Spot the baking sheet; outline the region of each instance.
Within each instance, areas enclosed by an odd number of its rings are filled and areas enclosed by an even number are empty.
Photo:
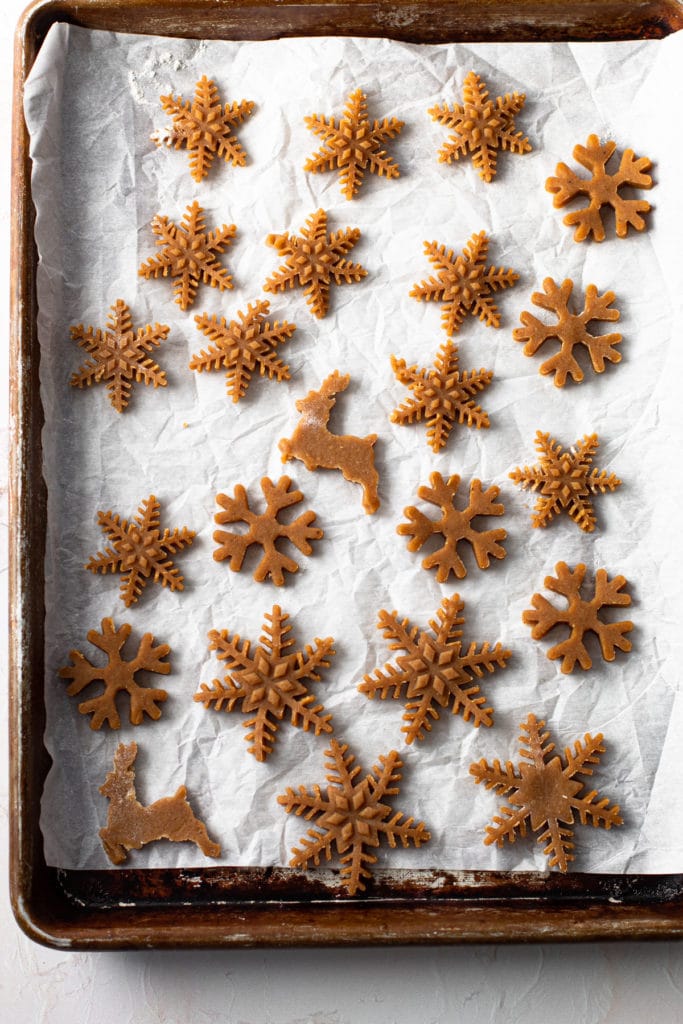
[[[47,419],[43,439],[49,499],[46,574],[46,744],[55,761],[46,784],[42,818],[47,863],[68,868],[108,867],[96,833],[106,820],[106,802],[97,792],[119,739],[139,742],[138,795],[147,802],[186,783],[194,805],[222,846],[224,864],[285,864],[305,825],[278,809],[275,796],[289,785],[323,783],[325,739],[282,727],[274,755],[262,766],[246,753],[241,714],[216,715],[191,701],[199,683],[220,674],[205,644],[209,628],[228,628],[257,640],[264,612],[278,601],[292,616],[299,643],[333,633],[338,653],[316,692],[367,770],[392,746],[402,750],[406,767],[397,806],[426,822],[434,838],[421,850],[382,852],[380,866],[544,870],[543,854],[528,841],[499,851],[482,846],[483,828],[501,801],[473,785],[467,767],[481,757],[515,758],[518,725],[530,711],[547,720],[561,746],[588,732],[604,731],[609,746],[595,783],[623,808],[626,825],[609,833],[577,828],[578,868],[585,871],[679,871],[683,845],[676,757],[681,737],[678,679],[681,585],[669,548],[682,492],[672,473],[682,434],[677,393],[681,364],[673,327],[680,312],[680,205],[675,192],[682,143],[665,138],[666,97],[676,91],[679,38],[650,43],[414,46],[382,40],[306,39],[234,44],[121,36],[57,25],[42,48],[25,92],[37,209],[42,397]],[[466,601],[466,640],[501,640],[514,652],[509,668],[484,681],[483,691],[497,710],[493,729],[479,730],[447,714],[422,745],[402,746],[400,703],[369,702],[355,690],[363,675],[391,657],[374,624],[379,608],[395,608],[423,626],[455,585],[438,585],[394,533],[405,506],[434,469],[499,484],[506,507],[507,558],[483,574],[474,568],[456,587]],[[516,268],[521,282],[499,299],[504,321],[498,332],[469,320],[459,335],[462,368],[489,367],[496,375],[482,402],[492,418],[490,431],[456,430],[445,452],[436,457],[425,444],[424,429],[391,426],[387,415],[406,393],[392,378],[389,354],[429,364],[443,339],[437,306],[408,299],[409,286],[429,273],[421,243],[432,238],[459,250],[474,230],[491,233],[491,262]],[[268,232],[296,231],[319,205],[328,210],[332,227],[359,226],[364,236],[352,253],[370,272],[362,284],[335,289],[329,317],[313,321],[299,291],[271,299],[273,315],[295,321],[299,329],[284,350],[293,378],[286,386],[256,379],[238,407],[226,400],[223,374],[192,375],[186,365],[205,340],[194,328],[194,313],[233,315],[256,297],[279,261],[263,243]],[[564,678],[521,624],[521,612],[559,559],[624,573],[631,582],[634,653],[587,673]],[[92,654],[84,635],[107,615],[171,644],[173,671],[161,720],[115,733],[93,733],[55,675],[73,646]],[[325,539],[284,589],[256,582],[212,561],[215,494],[243,482],[256,498],[261,475],[291,474],[325,530]],[[617,291],[624,362],[578,388],[555,389],[510,337],[521,312],[546,275]],[[592,130],[655,161],[650,230],[642,236],[578,246],[544,190],[544,180]],[[622,477],[620,491],[597,501],[601,531],[587,538],[567,520],[544,532],[529,529],[530,500],[507,480],[509,469],[533,461],[533,436],[541,427],[568,444],[593,429],[602,437],[598,465]],[[126,517],[152,491],[163,501],[163,526],[187,525],[199,531],[194,546],[177,559],[188,588],[180,595],[152,588],[128,611],[117,598],[118,580],[84,573],[83,562],[103,545],[95,511],[112,507]],[[352,373],[353,385],[337,404],[334,430],[377,434],[382,508],[376,516],[363,516],[358,490],[332,473],[309,473],[297,462],[282,468],[276,441],[292,432],[295,400],[335,368]],[[102,325],[116,297],[129,302],[136,326],[160,320],[172,329],[157,358],[170,380],[163,392],[137,386],[129,409],[117,418],[103,388],[72,392],[67,381],[83,359],[67,328],[74,323]],[[301,165],[318,144],[302,124],[307,112],[339,113],[349,92],[360,83],[370,99],[371,116],[399,116],[407,126],[391,149],[403,169],[399,182],[368,180],[358,201],[344,202],[335,175],[307,176]],[[458,101],[463,77],[472,67],[499,93],[525,90],[528,99],[519,123],[535,147],[529,156],[501,155],[496,183],[486,187],[470,165],[440,166],[434,157],[446,134],[424,112],[436,103]],[[237,223],[237,239],[225,258],[237,286],[222,296],[204,287],[187,314],[173,304],[171,284],[138,279],[137,267],[155,248],[148,221],[158,212],[177,220],[194,197],[207,209],[207,223]],[[190,97],[201,74],[215,78],[224,99],[253,99],[257,112],[238,132],[251,160],[245,169],[217,165],[200,186],[190,180],[185,152],[156,150],[148,137],[167,123],[157,98],[168,92]],[[133,855],[138,867],[210,865],[190,847],[157,843]]]

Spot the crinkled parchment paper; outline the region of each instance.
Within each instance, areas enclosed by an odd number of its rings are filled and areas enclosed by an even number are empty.
[[[472,782],[467,767],[482,757],[516,758],[519,724],[530,711],[547,720],[561,748],[587,732],[604,732],[608,746],[594,783],[624,810],[625,826],[610,832],[577,826],[577,870],[609,872],[680,871],[683,867],[683,802],[680,772],[683,587],[677,538],[683,497],[680,457],[683,449],[681,311],[681,132],[671,130],[674,95],[680,95],[681,38],[643,43],[415,46],[384,40],[327,38],[235,43],[115,35],[60,25],[51,29],[25,90],[37,215],[44,462],[49,494],[46,569],[46,743],[53,759],[41,811],[47,863],[75,869],[109,866],[97,836],[108,809],[98,791],[119,741],[138,741],[138,796],[148,802],[186,784],[197,812],[223,847],[223,863],[283,866],[306,824],[278,808],[275,797],[289,785],[323,783],[326,740],[283,725],[273,756],[263,765],[247,753],[241,713],[216,714],[191,700],[200,683],[220,675],[205,641],[208,630],[226,628],[257,641],[264,614],[277,601],[291,614],[298,643],[333,634],[339,653],[315,690],[367,771],[392,746],[405,754],[404,782],[394,805],[426,822],[434,838],[421,850],[380,852],[380,865],[461,869],[545,869],[541,848],[529,840],[499,850],[482,846],[483,829],[501,801]],[[309,472],[298,462],[287,467],[326,536],[283,589],[253,581],[248,564],[239,576],[212,559],[215,495],[243,482],[258,501],[258,480],[283,473],[277,443],[296,423],[294,402],[335,368],[352,374],[352,385],[336,404],[333,430],[377,434],[382,506],[374,517],[363,514],[359,489],[334,472]],[[407,396],[390,371],[390,353],[429,365],[443,339],[438,305],[409,299],[410,285],[428,275],[424,239],[459,249],[482,228],[491,235],[490,261],[519,271],[519,284],[501,295],[502,329],[489,329],[470,317],[458,336],[462,369],[489,367],[496,377],[481,399],[491,418],[490,430],[457,429],[438,457],[426,446],[424,426],[401,428],[388,422],[390,411]],[[297,231],[318,206],[328,210],[331,229],[358,225],[363,236],[351,255],[369,270],[362,284],[334,288],[329,316],[314,321],[299,290],[272,298],[272,313],[299,325],[283,352],[293,376],[286,385],[256,378],[239,406],[227,401],[223,373],[190,373],[189,356],[204,344],[193,317],[203,311],[231,316],[257,298],[279,260],[263,242],[269,232]],[[444,596],[458,590],[466,601],[465,641],[501,640],[514,651],[509,668],[483,680],[483,691],[495,707],[495,727],[478,729],[446,713],[424,743],[402,744],[402,703],[369,701],[355,690],[363,675],[392,658],[375,624],[380,608],[395,609],[424,627]],[[520,620],[532,594],[560,559],[626,575],[633,598],[632,654],[565,678]],[[172,647],[169,697],[159,722],[93,733],[56,675],[74,646],[98,658],[84,638],[106,616],[133,624],[133,641],[147,630]],[[438,585],[394,529],[434,469],[501,486],[508,557],[483,573],[474,564],[460,585]],[[616,291],[624,361],[578,386],[556,389],[512,339],[512,331],[545,276]],[[655,182],[647,233],[576,245],[543,184],[591,131],[653,159]],[[93,577],[82,565],[104,542],[95,513],[111,508],[128,517],[151,492],[162,500],[164,525],[194,527],[198,539],[177,561],[187,581],[183,594],[151,586],[129,611],[118,598],[118,577]],[[596,500],[600,529],[587,536],[565,517],[546,530],[530,529],[531,498],[507,479],[511,468],[535,461],[534,434],[540,427],[567,445],[595,430],[601,441],[597,464],[624,480],[619,492]],[[114,414],[103,386],[77,392],[68,382],[84,355],[68,335],[70,324],[104,325],[108,308],[118,297],[130,304],[135,324],[166,323],[172,330],[157,354],[170,386],[156,391],[138,385],[124,415]],[[372,117],[399,116],[407,125],[391,149],[402,169],[398,182],[369,178],[355,202],[342,199],[336,174],[306,175],[303,161],[319,144],[303,125],[307,113],[339,114],[350,91],[359,84],[367,92]],[[469,162],[439,166],[435,156],[447,133],[425,113],[434,103],[459,101],[464,75],[474,68],[497,94],[517,90],[528,94],[518,125],[534,144],[530,156],[501,155],[494,184],[483,184]],[[187,314],[174,305],[170,280],[145,282],[136,269],[156,249],[149,222],[159,212],[177,221],[194,198],[204,205],[209,226],[235,222],[238,236],[225,258],[236,288],[223,294],[204,286]],[[172,92],[190,98],[202,73],[215,80],[224,100],[253,99],[256,112],[238,132],[250,158],[244,169],[217,162],[201,185],[191,181],[186,152],[155,148],[149,136],[167,124],[158,96]],[[132,856],[136,867],[210,864],[192,846],[157,843]]]

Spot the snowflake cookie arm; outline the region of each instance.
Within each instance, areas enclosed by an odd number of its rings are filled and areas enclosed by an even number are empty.
[[[562,771],[567,778],[573,778],[578,775],[592,776],[593,772],[592,765],[599,764],[601,754],[605,753],[604,739],[601,733],[594,737],[586,733],[583,740],[576,740],[573,747],[565,747],[565,766]],[[614,825],[623,824],[618,805],[609,806],[609,798],[595,799],[599,794],[595,789],[583,796],[576,795],[571,801],[573,808],[578,812],[581,824],[591,823],[595,827],[602,826],[608,830]]]

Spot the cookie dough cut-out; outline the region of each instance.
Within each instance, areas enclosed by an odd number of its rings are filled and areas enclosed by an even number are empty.
[[[596,790],[584,792],[585,783],[580,776],[591,776],[605,749],[602,733],[594,737],[586,733],[583,740],[577,740],[560,755],[551,756],[556,746],[550,739],[550,731],[543,731],[545,722],[530,714],[521,727],[518,766],[507,760],[503,766],[498,759],[491,765],[484,759],[471,765],[470,772],[475,781],[507,798],[511,806],[503,805],[491,824],[487,826],[484,844],[502,847],[505,840],[513,844],[518,837],[526,837],[527,828],[538,834],[537,841],[545,844],[543,852],[548,858],[548,866],[566,873],[570,861],[574,861],[574,823],[598,825],[608,830],[623,823],[617,804],[610,806],[608,798],[601,798]]]
[[[223,106],[215,83],[204,75],[196,84],[194,100],[183,101],[182,96],[161,96],[160,101],[165,113],[172,117],[173,125],[169,131],[153,134],[152,139],[157,146],[164,145],[178,149],[184,146],[188,149],[191,176],[198,183],[207,175],[216,156],[235,166],[245,166],[246,154],[234,133],[235,127],[243,123],[253,112],[254,102],[244,100],[227,103]]]
[[[115,753],[113,771],[109,772],[99,792],[109,800],[108,823],[99,833],[105,851],[111,862],[118,865],[125,862],[129,851],[141,849],[146,844],[164,839],[174,842],[192,842],[208,857],[220,857],[221,846],[210,839],[205,825],[195,815],[187,799],[186,786],[180,786],[174,795],[162,798],[147,806],[141,805],[136,796],[134,763],[137,756],[137,743],[119,744]]]
[[[652,177],[646,173],[653,165],[648,157],[636,158],[632,149],[626,149],[622,154],[619,168],[613,173],[608,172],[607,166],[616,150],[616,143],[610,140],[601,145],[597,135],[591,133],[585,146],[577,145],[573,151],[573,158],[591,173],[590,179],[582,178],[563,163],[557,164],[556,175],[548,178],[545,186],[547,191],[554,194],[553,206],[560,209],[576,198],[584,196],[588,198],[588,205],[569,212],[563,219],[564,224],[576,227],[573,240],[580,242],[591,236],[599,243],[605,239],[605,227],[601,213],[603,207],[611,207],[614,212],[617,237],[623,238],[627,236],[629,226],[638,231],[644,230],[646,224],[642,215],[651,209],[650,203],[642,199],[624,198],[619,189],[629,187],[647,189],[652,187]]]
[[[532,638],[538,641],[558,625],[569,627],[569,636],[548,651],[547,656],[550,660],[562,659],[561,670],[563,674],[572,674],[577,662],[584,671],[592,668],[592,660],[584,643],[584,635],[590,631],[598,637],[604,661],[614,661],[617,649],[628,653],[633,645],[625,635],[633,629],[633,623],[627,620],[616,622],[603,621],[599,614],[603,608],[630,606],[632,597],[623,591],[628,583],[621,574],[610,581],[606,569],[597,570],[594,586],[594,595],[591,600],[584,600],[580,594],[586,573],[586,566],[580,562],[573,571],[562,561],[555,566],[556,577],[546,576],[543,586],[567,599],[566,609],[558,609],[540,594],[535,593],[531,600],[533,607],[523,612],[523,622],[532,627]]]
[[[293,812],[309,821],[315,818],[314,825],[293,849],[292,867],[307,868],[319,866],[321,857],[331,861],[335,848],[341,859],[340,879],[351,897],[366,889],[365,881],[371,877],[370,866],[378,861],[374,852],[385,840],[393,849],[400,842],[404,848],[413,845],[418,848],[432,837],[422,821],[415,825],[412,817],[406,818],[402,811],[395,812],[386,799],[398,794],[403,764],[395,750],[381,756],[371,773],[359,779],[362,770],[346,745],[332,739],[326,752],[327,788],[324,795],[319,785],[313,785],[311,793],[302,785],[296,790],[290,787],[277,801],[289,813]]]
[[[219,493],[215,499],[222,510],[214,516],[214,521],[219,525],[243,522],[250,528],[243,534],[220,530],[214,532],[213,539],[219,545],[212,555],[215,561],[229,560],[229,567],[236,572],[240,571],[247,551],[253,545],[261,546],[264,554],[252,577],[258,582],[262,582],[269,577],[276,586],[282,586],[285,581],[284,572],[296,573],[299,567],[295,561],[277,548],[277,541],[281,539],[289,541],[305,555],[310,555],[313,549],[309,541],[321,539],[324,535],[322,529],[312,526],[317,514],[309,509],[292,522],[286,523],[279,522],[279,512],[303,501],[302,491],[289,489],[292,482],[289,477],[283,476],[275,483],[266,477],[261,480],[261,489],[267,506],[263,513],[256,513],[250,508],[247,492],[242,485],[236,485],[233,497]]]
[[[592,462],[599,446],[598,434],[585,435],[568,451],[564,451],[561,444],[547,434],[537,430],[535,446],[541,458],[538,466],[517,468],[509,474],[510,479],[523,488],[541,492],[531,517],[533,528],[546,527],[554,517],[564,511],[584,532],[593,532],[597,523],[591,496],[616,490],[621,484],[621,480],[614,474],[608,474],[606,470],[591,469]]]
[[[319,389],[310,392],[303,398],[296,401],[296,408],[302,415],[291,438],[280,440],[279,445],[283,463],[295,459],[303,461],[308,471],[320,468],[341,470],[344,479],[361,485],[363,489],[362,501],[365,512],[369,514],[376,512],[380,505],[377,489],[378,475],[374,461],[374,447],[378,435],[372,434],[362,438],[352,435],[339,435],[329,432],[327,425],[338,394],[347,389],[351,377],[335,371],[323,381]]]
[[[87,640],[107,656],[107,664],[103,667],[93,664],[78,649],[70,652],[70,664],[60,669],[58,675],[62,679],[71,681],[66,691],[69,696],[78,695],[93,682],[104,682],[104,690],[100,695],[79,704],[78,711],[84,715],[91,715],[90,728],[98,731],[105,723],[115,730],[120,728],[120,719],[116,703],[117,694],[124,692],[128,694],[130,706],[129,719],[132,725],[140,725],[146,713],[153,720],[159,719],[162,713],[159,704],[165,702],[168,695],[165,690],[146,687],[135,681],[136,674],[143,671],[166,675],[172,670],[169,662],[164,660],[170,652],[169,644],[154,645],[154,637],[150,632],[143,635],[135,657],[129,661],[123,660],[122,651],[131,633],[132,627],[125,623],[117,630],[112,618],[104,618],[101,623],[101,632],[89,630]]]
[[[491,100],[485,83],[473,70],[465,77],[463,89],[463,104],[435,106],[428,111],[433,120],[453,131],[438,153],[439,163],[452,163],[469,154],[480,176],[485,182],[490,183],[496,174],[498,150],[507,150],[513,153],[522,154],[531,151],[531,145],[521,131],[515,131],[515,116],[522,110],[526,98],[525,94],[513,93]]]
[[[367,98],[360,88],[349,95],[344,112],[337,125],[334,117],[316,114],[305,117],[305,124],[315,135],[323,140],[323,146],[306,161],[303,170],[314,173],[339,169],[341,190],[346,199],[351,201],[360,189],[366,170],[381,177],[399,178],[399,167],[383,148],[385,142],[398,136],[405,123],[395,118],[386,118],[370,122],[367,109]]]
[[[94,383],[106,382],[111,405],[120,414],[128,406],[134,381],[157,387],[167,387],[166,373],[149,357],[149,353],[167,339],[170,328],[162,324],[148,325],[135,331],[128,306],[123,300],[117,299],[111,307],[105,330],[80,325],[70,327],[71,338],[79,344],[90,357],[71,377],[70,385],[80,388],[87,387]]]
[[[212,703],[216,711],[231,712],[240,704],[242,712],[252,716],[246,721],[248,750],[260,762],[264,762],[273,749],[280,723],[287,715],[293,726],[298,726],[317,735],[332,732],[331,717],[309,692],[306,681],[320,682],[320,670],[330,667],[330,658],[335,654],[333,638],[317,639],[300,650],[292,651],[291,625],[279,606],[274,605],[270,614],[266,613],[263,634],[252,653],[250,642],[226,631],[212,630],[209,634],[209,650],[217,652],[217,658],[226,665],[227,671],[223,681],[214,679],[212,684],[202,684],[193,699],[208,708]]]
[[[424,243],[424,250],[437,274],[413,286],[409,296],[419,300],[442,302],[442,325],[449,338],[460,330],[468,313],[478,318],[487,326],[500,328],[500,314],[492,296],[494,292],[513,286],[517,282],[519,275],[511,269],[497,268],[486,264],[489,240],[486,233],[482,231],[471,236],[462,253],[456,256],[455,251],[434,241]]]
[[[356,228],[347,228],[328,234],[326,210],[320,209],[309,217],[300,235],[280,234],[267,235],[266,244],[275,248],[285,261],[266,281],[263,287],[266,292],[273,293],[297,286],[303,288],[307,304],[315,317],[322,318],[328,312],[330,285],[359,283],[368,273],[360,264],[343,259],[360,239],[360,230]]]
[[[210,341],[210,345],[191,357],[189,368],[198,372],[225,369],[227,393],[235,404],[246,394],[253,371],[258,368],[260,375],[281,381],[290,379],[289,366],[276,356],[276,347],[290,339],[296,329],[296,325],[275,320],[272,324],[267,318],[271,309],[268,302],[259,300],[253,304],[249,303],[246,313],[238,311],[236,320],[226,321],[225,317],[203,315],[194,317],[197,327]]]
[[[175,301],[183,311],[194,302],[200,282],[223,291],[233,288],[232,277],[217,259],[231,244],[237,229],[235,225],[224,225],[207,233],[202,207],[194,200],[187,208],[179,226],[164,216],[158,215],[153,218],[151,226],[160,250],[140,266],[138,274],[146,279],[169,276],[176,280],[174,286]]]
[[[413,506],[403,510],[410,522],[398,524],[397,531],[399,535],[411,537],[407,550],[417,553],[432,536],[441,535],[444,540],[443,546],[426,557],[422,562],[423,569],[437,569],[436,579],[440,583],[447,582],[451,573],[460,580],[467,575],[467,570],[458,552],[458,546],[462,541],[471,544],[479,569],[489,568],[491,557],[502,560],[507,553],[500,543],[506,536],[505,529],[479,530],[472,523],[479,516],[500,516],[504,514],[504,506],[496,501],[500,491],[496,485],[484,491],[480,481],[476,479],[471,482],[467,507],[461,511],[454,506],[461,479],[455,474],[445,480],[439,472],[430,475],[430,487],[422,486],[418,489],[418,497],[440,509],[442,514],[440,519],[434,521]]]
[[[489,416],[474,400],[474,396],[490,384],[493,377],[493,372],[485,369],[459,372],[458,347],[448,340],[440,347],[432,369],[408,366],[404,360],[391,356],[391,364],[396,379],[413,391],[413,396],[396,408],[390,415],[391,422],[401,425],[408,425],[419,422],[424,418],[427,425],[427,441],[434,452],[438,453],[446,444],[453,427],[457,423],[480,429],[489,427]]]
[[[584,373],[574,354],[575,346],[583,346],[588,352],[595,373],[604,373],[606,360],[612,363],[621,362],[621,353],[614,347],[622,341],[622,334],[615,333],[596,335],[589,333],[588,326],[593,322],[614,322],[619,320],[620,312],[611,306],[616,296],[611,290],[599,295],[595,285],[589,284],[586,289],[583,310],[577,314],[571,313],[569,306],[574,282],[567,278],[560,286],[549,276],[543,282],[543,293],[535,292],[531,298],[533,304],[557,315],[556,323],[548,325],[527,311],[522,312],[520,318],[524,326],[513,331],[514,340],[526,343],[523,350],[525,355],[532,356],[550,339],[560,342],[560,350],[553,356],[541,364],[538,372],[542,375],[554,374],[554,384],[558,387],[564,387],[568,374],[576,384],[584,380]]]
[[[110,546],[90,558],[85,568],[96,574],[121,573],[120,596],[127,607],[137,602],[142,591],[151,579],[174,591],[184,589],[184,579],[169,557],[192,543],[196,533],[185,527],[171,531],[166,528],[162,533],[160,527],[160,504],[153,494],[142,501],[136,516],[129,522],[111,511],[98,511],[98,523],[110,542]]]
[[[460,713],[466,722],[471,720],[475,727],[493,725],[493,708],[485,706],[486,700],[474,678],[482,678],[485,672],[493,673],[496,668],[504,668],[512,653],[497,642],[492,649],[488,641],[480,645],[473,641],[467,648],[463,643],[464,601],[457,594],[443,600],[438,610],[436,620],[429,621],[430,633],[410,624],[408,619],[399,619],[397,611],[380,611],[377,625],[390,643],[390,649],[405,652],[394,661],[366,676],[357,689],[370,698],[405,697],[406,709],[403,719],[407,724],[401,728],[407,744],[423,739],[432,728],[432,722],[440,717],[439,709],[451,707],[453,715]]]

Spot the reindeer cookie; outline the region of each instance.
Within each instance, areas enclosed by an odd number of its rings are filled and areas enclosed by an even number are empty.
[[[376,512],[380,505],[377,491],[378,477],[374,462],[374,448],[377,438],[376,433],[363,438],[352,435],[337,435],[330,432],[327,427],[331,411],[335,404],[336,395],[347,389],[351,376],[341,374],[336,370],[323,381],[319,390],[310,392],[303,398],[296,401],[296,409],[302,414],[291,438],[279,440],[283,463],[295,459],[303,461],[307,469],[314,470],[318,468],[339,469],[346,480],[360,484],[363,488],[363,509],[369,514]]]
[[[114,755],[114,767],[99,790],[110,801],[107,825],[99,833],[104,849],[112,863],[120,864],[126,861],[128,850],[138,849],[150,842],[166,838],[173,842],[193,842],[209,857],[218,857],[222,851],[220,845],[210,840],[205,825],[196,818],[187,799],[185,786],[180,786],[173,796],[162,798],[147,806],[140,804],[136,798],[134,764],[137,754],[137,744],[133,741],[128,745],[120,743]]]

